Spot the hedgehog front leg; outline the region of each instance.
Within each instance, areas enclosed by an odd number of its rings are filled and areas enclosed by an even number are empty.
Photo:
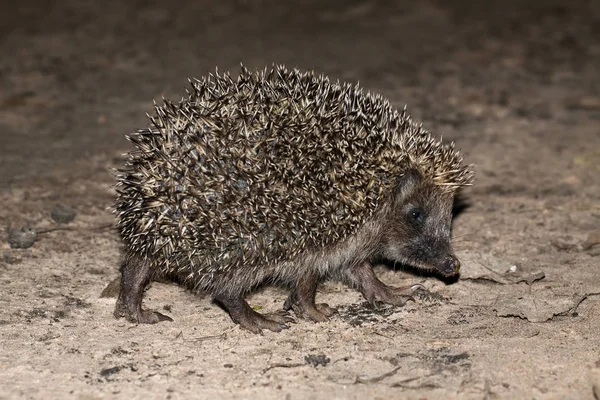
[[[317,322],[327,322],[330,317],[338,311],[334,308],[330,307],[325,303],[315,304],[315,298],[318,281],[318,277],[308,274],[299,279],[296,286],[290,295],[286,300],[284,304],[284,310],[289,311],[291,308],[298,317],[308,319]]]
[[[115,318],[123,317],[132,322],[153,324],[163,321],[172,321],[171,318],[155,311],[147,310],[142,310],[142,302],[143,294],[146,284],[150,281],[151,271],[149,264],[138,257],[127,257],[123,263],[121,269],[122,274],[121,281],[121,287],[114,313]]]
[[[409,287],[401,287],[397,288],[386,285],[377,278],[370,263],[365,262],[347,271],[347,275],[351,284],[359,290],[370,304],[374,305],[378,302],[400,306],[404,306],[409,301],[415,301],[411,294],[415,291],[423,288],[422,285],[413,285]]]
[[[253,310],[241,295],[234,295],[220,294],[214,296],[215,300],[225,307],[233,321],[238,324],[243,328],[248,330],[253,333],[260,334],[264,328],[275,332],[279,332],[284,329],[288,328],[287,323],[293,322],[293,318],[285,313],[263,315]]]

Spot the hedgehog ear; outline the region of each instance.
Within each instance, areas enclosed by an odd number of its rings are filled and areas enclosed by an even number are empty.
[[[421,173],[415,169],[409,169],[404,171],[397,181],[395,193],[396,199],[401,201],[411,194],[417,186],[421,183],[423,178]]]

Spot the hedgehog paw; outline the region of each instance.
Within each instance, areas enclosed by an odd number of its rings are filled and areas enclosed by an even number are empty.
[[[331,316],[337,312],[336,309],[329,306],[325,303],[313,304],[303,304],[296,302],[292,304],[287,303],[285,307],[288,309],[292,309],[298,318],[308,319],[314,322],[327,322]]]
[[[289,328],[288,323],[293,322],[293,318],[288,313],[282,312],[262,315],[251,308],[245,300],[241,296],[233,295],[219,295],[214,298],[226,308],[234,322],[240,325],[240,327],[256,334],[261,334],[263,329],[268,329],[276,333]]]
[[[417,291],[426,289],[422,286],[424,285],[416,284],[406,287],[392,287],[382,284],[366,296],[367,300],[370,304],[375,305],[382,303],[402,307],[406,305],[410,301],[416,302],[412,295]]]
[[[293,310],[297,317],[310,320],[314,322],[327,322],[331,316],[337,312],[337,310],[324,303],[315,304],[315,297],[317,285],[317,279],[313,276],[308,275],[299,280],[296,288],[292,291],[286,300],[283,307],[285,311]]]
[[[268,329],[276,333],[289,328],[288,323],[293,322],[293,318],[288,315],[287,317],[276,313],[262,315],[253,311],[254,312],[245,314],[243,318],[234,319],[235,322],[240,325],[240,327],[256,334],[262,334],[262,329]]]
[[[127,310],[118,303],[113,316],[117,318],[125,317],[129,321],[135,323],[149,324],[153,324],[165,321],[173,321],[173,319],[167,316],[156,311],[148,310],[142,310],[140,309],[132,311]]]

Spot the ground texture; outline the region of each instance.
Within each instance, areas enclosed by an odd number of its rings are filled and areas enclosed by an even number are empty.
[[[66,2],[5,2],[0,9],[0,288],[0,398],[152,398],[295,399],[600,398],[600,36],[600,4],[596,1],[421,1],[374,2],[365,0],[307,1],[192,1]],[[154,283],[145,296],[146,305],[170,315],[175,321],[147,327],[112,318],[114,299],[99,298],[102,289],[117,276],[120,243],[107,208],[114,198],[112,168],[119,165],[120,155],[130,148],[123,134],[146,126],[153,99],[181,97],[189,77],[236,69],[241,61],[250,68],[280,63],[318,71],[383,94],[400,108],[406,104],[414,116],[436,133],[457,142],[467,161],[476,164],[477,183],[463,194],[467,205],[455,220],[455,246],[463,264],[461,280],[447,285],[435,278],[382,268],[377,271],[385,282],[396,285],[421,283],[428,289],[405,308],[368,308],[358,293],[334,281],[321,286],[317,298],[340,308],[328,324],[300,321],[284,332],[255,335],[239,329],[211,300],[169,284]],[[280,310],[287,292],[269,287],[249,297],[250,304],[265,311]],[[14,236],[23,227],[39,233],[31,248],[12,248],[25,243]],[[72,222],[59,224],[53,219],[67,218],[70,210],[77,212]]]

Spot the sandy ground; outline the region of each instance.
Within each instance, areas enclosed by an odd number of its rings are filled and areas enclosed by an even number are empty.
[[[214,1],[46,2],[23,1],[0,5],[0,337],[0,398],[97,398],[424,399],[473,398],[600,399],[600,57],[600,4],[596,1],[497,1],[296,1],[294,8],[281,1]],[[154,283],[145,296],[146,305],[171,315],[175,322],[139,327],[112,317],[115,299],[100,299],[100,293],[117,274],[120,244],[108,210],[114,195],[111,171],[129,148],[123,134],[146,126],[153,99],[181,97],[189,77],[214,71],[237,70],[240,61],[252,69],[276,62],[318,71],[387,95],[398,108],[406,104],[414,116],[435,132],[455,141],[468,162],[476,164],[477,184],[463,193],[467,206],[454,222],[455,246],[463,264],[461,279],[450,285],[433,278],[380,268],[381,279],[395,286],[421,282],[429,291],[404,308],[368,308],[358,293],[334,281],[321,286],[317,298],[339,308],[340,312],[328,323],[297,322],[288,331],[255,335],[239,329],[211,300],[169,284]],[[282,289],[268,288],[249,297],[250,304],[267,311],[279,310],[287,294]],[[30,248],[12,248],[8,241],[11,229],[36,228],[39,236]],[[73,222],[60,224],[50,217],[60,204],[77,212]]]

